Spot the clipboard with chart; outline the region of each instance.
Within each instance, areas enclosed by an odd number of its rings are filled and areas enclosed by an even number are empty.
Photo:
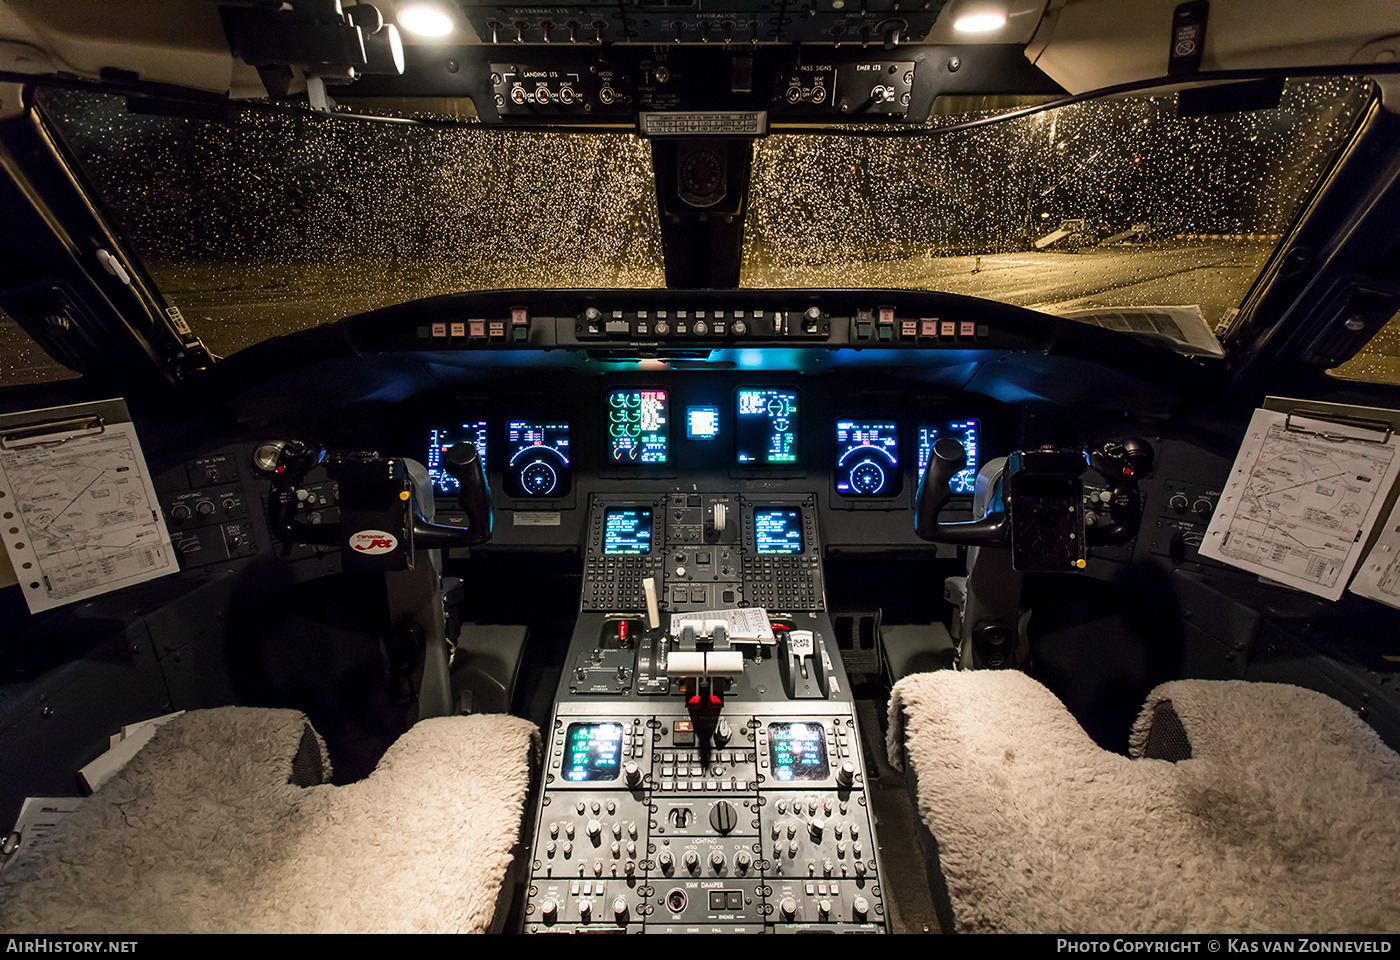
[[[1332,600],[1339,600],[1365,551],[1371,533],[1389,501],[1400,466],[1400,411],[1270,397],[1253,415],[1199,553],[1281,584]]]
[[[35,613],[177,572],[179,567],[135,428],[123,399],[112,400],[0,415],[0,539],[8,553],[30,610]]]

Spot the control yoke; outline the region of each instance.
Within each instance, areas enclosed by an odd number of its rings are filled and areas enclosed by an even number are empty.
[[[1137,535],[1141,517],[1138,478],[1152,471],[1154,455],[1151,445],[1137,437],[1103,443],[1087,451],[1046,448],[1011,453],[1002,476],[1002,503],[977,520],[954,523],[939,522],[939,513],[950,497],[949,481],[966,466],[966,454],[961,443],[949,436],[936,440],[916,496],[915,532],[921,539],[947,543],[1012,548],[1014,568],[1022,570],[1060,570],[1083,567],[1083,547],[1124,544]],[[1080,479],[1086,464],[1104,479],[1109,509],[1108,522],[1086,527]]]
[[[347,564],[363,569],[413,569],[413,550],[471,546],[486,542],[492,534],[492,498],[477,448],[471,443],[457,443],[444,455],[443,468],[459,482],[458,502],[466,517],[466,526],[443,525],[425,519],[417,501],[416,489],[426,483],[426,476],[414,477],[423,469],[402,459],[382,458],[372,453],[351,453],[328,456],[323,446],[292,440],[283,445],[276,464],[268,507],[270,529],[285,541],[341,547]],[[328,475],[339,484],[340,522],[314,525],[296,518],[300,486],[308,472],[325,461]]]

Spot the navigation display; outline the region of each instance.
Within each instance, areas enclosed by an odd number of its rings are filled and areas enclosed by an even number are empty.
[[[484,471],[488,466],[487,455],[487,422],[483,421],[466,421],[454,426],[430,426],[427,453],[425,463],[436,494],[456,494],[459,486],[458,481],[443,469],[442,464],[448,450],[457,443],[474,443]]]
[[[783,388],[739,388],[736,392],[736,463],[770,465],[798,463],[798,443],[799,422],[798,395],[796,390]]]
[[[508,460],[503,476],[506,495],[517,497],[549,497],[567,494],[571,486],[569,423],[513,420],[507,423],[506,442]]]
[[[800,554],[804,551],[801,508],[790,507],[755,508],[754,520],[755,550],[760,555]]]
[[[934,444],[941,436],[950,436],[960,441],[966,451],[968,466],[954,476],[948,487],[956,495],[972,495],[975,491],[977,471],[980,467],[980,425],[977,419],[951,421],[920,423],[918,429],[918,476],[922,478]]]
[[[819,723],[800,723],[770,723],[768,728],[771,769],[779,782],[824,780],[830,775],[823,724]]]
[[[835,487],[838,494],[848,497],[880,497],[896,495],[902,487],[898,456],[898,426],[892,421],[852,420],[837,420],[835,427]]]
[[[610,555],[644,555],[650,553],[652,536],[652,510],[645,507],[615,507],[607,509],[604,515],[603,553]]]
[[[562,777],[566,782],[599,781],[614,780],[618,778],[622,749],[623,726],[618,723],[574,723],[569,725],[562,760]]]
[[[662,464],[668,461],[668,430],[669,406],[667,390],[662,389],[613,389],[607,393],[606,415],[608,426],[608,456],[611,462],[630,464]]]

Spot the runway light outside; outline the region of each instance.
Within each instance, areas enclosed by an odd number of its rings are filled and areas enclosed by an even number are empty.
[[[430,37],[443,37],[453,32],[453,22],[450,16],[434,4],[416,3],[401,7],[398,11],[398,24],[404,30],[417,36]]]

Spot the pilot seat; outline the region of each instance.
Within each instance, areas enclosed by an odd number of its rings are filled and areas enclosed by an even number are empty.
[[[1032,933],[1393,933],[1400,928],[1400,903],[1394,895],[1395,871],[1400,861],[1400,758],[1351,710],[1319,693],[1287,685],[1239,681],[1179,680],[1154,689],[1134,726],[1128,757],[1100,749],[1048,688],[1017,670],[946,671],[905,677],[892,691],[888,748],[892,764],[905,770],[915,797],[940,923],[946,931]]]

